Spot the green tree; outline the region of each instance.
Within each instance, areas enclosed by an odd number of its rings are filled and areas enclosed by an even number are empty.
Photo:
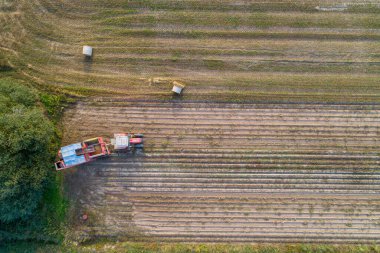
[[[44,181],[47,176],[47,170],[50,161],[49,146],[50,139],[53,133],[51,124],[38,109],[27,110],[26,108],[18,107],[10,113],[0,116],[0,196],[0,220],[3,222],[10,222],[19,219],[28,219],[36,208],[42,195],[43,185]]]
[[[0,238],[8,233],[7,229],[14,227],[13,225],[28,222],[36,215],[36,211],[41,203],[44,189],[48,176],[49,169],[51,169],[51,153],[50,148],[51,142],[54,137],[54,127],[44,114],[43,110],[37,103],[37,96],[34,91],[11,79],[0,79],[0,192]]]

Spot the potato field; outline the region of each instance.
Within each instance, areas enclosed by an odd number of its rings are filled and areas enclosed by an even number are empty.
[[[145,149],[143,153],[114,156],[85,166],[74,173],[68,173],[69,192],[78,203],[78,212],[89,212],[93,223],[77,224],[78,237],[101,236],[132,237],[138,240],[161,240],[195,242],[299,242],[364,243],[378,242],[380,230],[380,201],[378,197],[380,190],[380,177],[378,152],[380,141],[378,134],[380,107],[363,105],[260,104],[246,104],[185,102],[133,101],[115,98],[110,100],[87,101],[66,112],[66,134],[64,139],[67,143],[88,137],[126,131],[145,133]]]

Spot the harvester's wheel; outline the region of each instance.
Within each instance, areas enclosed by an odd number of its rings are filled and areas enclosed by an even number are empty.
[[[136,149],[143,149],[144,145],[143,147],[143,144],[135,144],[134,147]]]
[[[134,134],[133,137],[136,138],[142,138],[145,136],[142,134]]]

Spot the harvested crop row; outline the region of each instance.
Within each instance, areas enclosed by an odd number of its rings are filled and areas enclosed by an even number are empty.
[[[13,3],[0,14],[4,29],[0,31],[5,41],[1,43],[10,65],[19,68],[25,77],[43,85],[54,85],[74,93],[88,93],[127,94],[133,97],[147,96],[169,98],[166,84],[150,85],[148,80],[163,75],[170,80],[178,80],[188,83],[187,97],[191,99],[210,99],[223,101],[330,102],[379,102],[378,22],[376,18],[380,8],[376,1],[346,1],[342,11],[318,11],[316,7],[334,8],[342,5],[342,1],[269,1],[251,2],[221,1],[217,2],[192,0],[179,2],[170,0],[150,1],[78,1],[24,0]],[[94,46],[94,57],[92,62],[84,62],[80,50],[85,43]]]
[[[378,131],[380,124],[377,117],[380,113],[379,105],[263,104],[239,104],[188,102],[137,101],[117,99],[96,99],[80,103],[66,113],[64,142],[68,143],[97,135],[108,137],[115,132],[145,132],[145,153],[121,155],[95,162],[66,175],[66,181],[71,187],[70,192],[79,203],[79,210],[86,210],[94,216],[95,221],[91,225],[76,227],[76,232],[84,236],[110,236],[148,240],[152,237],[162,241],[217,242],[223,241],[238,242],[332,242],[332,236],[335,243],[359,243],[377,242],[380,234],[380,203],[377,197],[380,191],[380,178],[378,150],[380,146]]]

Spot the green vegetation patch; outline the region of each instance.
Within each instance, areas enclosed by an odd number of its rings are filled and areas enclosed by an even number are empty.
[[[60,179],[56,179],[56,175],[53,171],[52,163],[54,151],[58,142],[55,127],[49,119],[40,105],[37,91],[28,87],[21,81],[11,78],[2,78],[0,82],[0,241],[34,239],[46,241],[58,241],[59,237],[56,226],[63,220],[62,216],[64,212],[64,202],[60,189]]]
[[[42,102],[45,108],[45,109],[53,122],[58,123],[59,119],[62,117],[64,108],[66,104],[72,102],[72,99],[68,98],[64,95],[62,94],[53,94],[46,92],[41,92],[39,96],[40,101]]]
[[[272,27],[282,27],[305,28],[309,27],[328,28],[366,28],[375,29],[380,27],[380,17],[376,14],[368,14],[336,13],[264,13],[260,12],[250,13],[234,13],[233,17],[230,13],[220,12],[209,12],[205,11],[201,12],[183,11],[168,11],[163,13],[159,12],[149,12],[142,14],[118,16],[107,18],[100,20],[102,24],[107,25],[120,26],[125,27],[143,24],[146,27],[153,26],[157,24],[165,24],[207,26],[213,26],[215,25],[227,27],[238,27],[236,26],[265,28]]]
[[[329,1],[327,4],[326,1],[293,1],[289,0],[275,1],[241,1],[237,3],[233,1],[224,0],[214,1],[191,0],[181,1],[154,0],[130,0],[126,2],[115,0],[109,0],[100,4],[100,6],[108,8],[124,8],[128,10],[133,9],[145,9],[158,11],[173,10],[186,10],[209,11],[231,12],[232,11],[254,12],[256,11],[269,12],[273,11],[278,12],[318,12],[315,8],[317,6],[339,6],[340,2],[338,1]],[[369,3],[362,3],[359,5],[347,5],[348,10],[347,11],[355,13],[379,13],[380,9],[378,5]]]
[[[123,243],[99,243],[83,246],[62,246],[30,244],[21,244],[9,246],[6,247],[7,252],[37,252],[41,253],[50,252],[90,253],[95,252],[106,253],[117,253],[121,252],[136,253],[221,253],[225,253],[229,252],[240,253],[352,253],[356,252],[365,253],[380,253],[380,247],[376,245],[331,245],[295,244],[276,244],[272,245],[264,244],[257,244],[251,245],[245,244],[196,244],[174,243],[139,243],[125,242]]]

